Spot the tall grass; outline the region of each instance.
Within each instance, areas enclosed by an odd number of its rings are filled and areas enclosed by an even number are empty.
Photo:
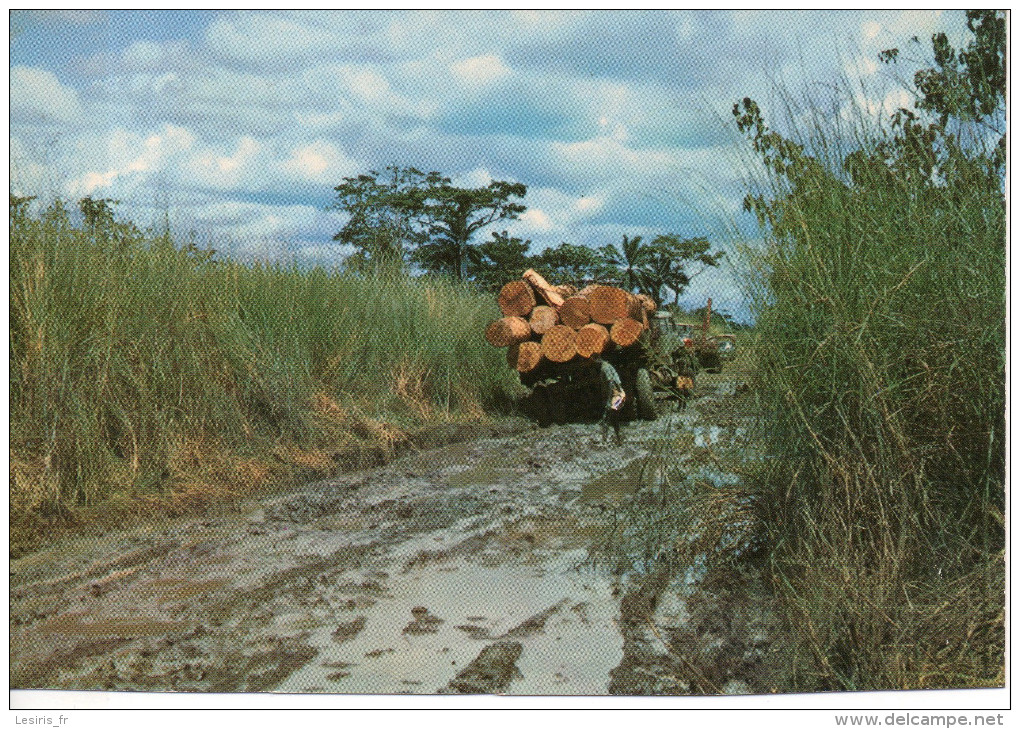
[[[270,452],[295,457],[329,449],[354,436],[387,438],[428,421],[479,416],[511,384],[499,352],[484,345],[480,333],[496,312],[491,298],[445,280],[369,279],[284,264],[244,264],[210,260],[204,253],[177,247],[169,237],[145,236],[132,226],[109,219],[75,227],[56,205],[38,217],[29,216],[21,202],[12,205],[10,232],[11,494],[12,516],[61,511],[76,505],[97,503],[114,494],[164,492],[216,461],[240,487],[263,471],[256,456]]]
[[[1004,678],[1005,245],[1005,206],[998,177],[976,161],[945,180],[917,180],[872,161],[897,132],[859,115],[848,129],[838,111],[809,102],[789,105],[791,136],[779,137],[762,125],[751,127],[759,154],[773,163],[755,193],[768,244],[757,260],[758,392],[769,413],[768,446],[772,464],[765,478],[774,541],[773,572],[795,630],[792,690],[852,690],[1000,685]]]

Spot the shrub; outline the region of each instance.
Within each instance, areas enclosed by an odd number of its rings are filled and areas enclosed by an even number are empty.
[[[917,74],[919,108],[898,110],[889,126],[867,124],[863,115],[851,135],[835,113],[820,113],[817,105],[795,110],[803,134],[783,135],[767,127],[756,104],[747,98],[733,109],[740,129],[748,134],[767,171],[767,181],[745,200],[765,230],[768,244],[758,260],[757,322],[760,392],[770,413],[769,448],[775,465],[768,474],[776,581],[788,604],[802,662],[795,689],[848,690],[986,685],[1003,681],[1004,634],[1002,630],[1005,415],[1005,207],[1003,191],[1004,139],[987,131],[1003,108],[1005,86],[989,82],[1006,55],[1000,15],[968,12],[975,41],[957,57],[936,37],[936,67]],[[937,102],[938,74],[983,97],[972,106]],[[972,85],[958,79],[967,74],[984,74]]]

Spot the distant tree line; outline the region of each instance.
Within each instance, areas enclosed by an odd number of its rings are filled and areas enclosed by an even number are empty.
[[[652,296],[656,301],[676,303],[692,280],[709,267],[717,266],[724,253],[712,250],[706,237],[683,238],[674,234],[659,235],[646,244],[640,236],[624,236],[619,247],[612,244],[597,248],[566,242],[533,254],[530,241],[497,231],[481,243],[472,242],[477,232],[498,222],[518,219],[527,208],[520,202],[527,192],[524,184],[495,180],[485,187],[465,188],[453,186],[450,179],[434,171],[426,173],[415,168],[390,165],[382,172],[374,171],[344,179],[330,208],[346,212],[350,217],[333,239],[354,247],[344,266],[357,273],[406,273],[413,270],[470,281],[485,289],[495,289],[527,268],[534,268],[551,280],[584,284],[595,281],[613,284]]]

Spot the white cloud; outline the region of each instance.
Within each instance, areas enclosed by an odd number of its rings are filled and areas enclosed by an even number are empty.
[[[327,53],[338,44],[340,39],[336,35],[311,24],[302,23],[278,13],[244,11],[214,20],[205,31],[205,44],[215,54],[223,59],[261,67],[310,58]]]
[[[232,189],[238,186],[244,173],[255,163],[262,148],[258,141],[246,134],[238,140],[233,154],[218,154],[212,150],[206,151],[192,160],[188,166],[189,170],[199,180],[205,184],[215,188]]]
[[[597,211],[605,204],[605,198],[601,195],[593,195],[595,196],[580,197],[574,204],[575,209],[582,213],[592,213]]]
[[[452,184],[462,187],[473,188],[480,188],[487,187],[494,179],[490,171],[484,168],[478,167],[466,173],[452,178]]]
[[[533,239],[539,249],[556,241],[568,240],[576,242],[587,238],[578,238],[579,232],[587,228],[586,221],[601,210],[607,200],[607,192],[601,192],[580,196],[566,194],[553,187],[538,187],[529,189],[525,200],[528,210],[517,220],[509,224],[508,231],[513,235]]]
[[[70,123],[78,119],[82,113],[82,105],[75,90],[61,84],[55,75],[48,70],[23,66],[16,66],[10,69],[10,101],[12,118],[30,123],[45,122]]]
[[[432,110],[427,100],[406,96],[398,92],[388,78],[389,68],[323,63],[309,67],[300,74],[299,80],[288,92],[290,99],[285,108],[304,124],[314,128],[328,128],[340,123],[370,123],[377,126],[391,123],[393,119],[425,118]]]
[[[858,77],[865,77],[872,76],[877,72],[879,67],[877,62],[866,56],[862,56],[847,61],[844,67],[845,71],[849,78],[854,79]]]
[[[166,124],[160,132],[142,136],[120,129],[114,130],[110,135],[103,151],[84,162],[92,167],[70,181],[65,188],[71,196],[90,195],[101,190],[108,190],[115,183],[126,184],[137,183],[149,173],[164,169],[170,159],[190,150],[196,139],[187,129]],[[100,154],[106,159],[96,159]]]
[[[622,177],[658,176],[678,167],[680,163],[677,151],[654,149],[630,149],[618,140],[608,136],[570,143],[553,142],[551,148],[554,158],[566,169],[579,176],[586,176],[593,181],[605,181]]]
[[[452,65],[451,69],[456,77],[471,85],[484,85],[509,75],[511,71],[503,62],[499,56],[490,54],[465,59]]]
[[[390,91],[390,86],[387,80],[379,73],[371,69],[344,67],[338,70],[347,87],[358,97],[367,101],[379,101],[386,97]]]
[[[568,226],[595,213],[604,205],[606,198],[606,192],[602,191],[581,195],[573,195],[567,194],[553,187],[538,187],[529,189],[526,200],[529,207],[538,208],[546,212],[549,219],[559,225]]]
[[[356,174],[358,165],[348,158],[335,146],[323,140],[317,140],[313,143],[294,148],[289,158],[281,164],[281,169],[290,176],[307,181],[326,184],[338,182],[343,176]]]
[[[510,18],[513,24],[515,33],[532,38],[544,37],[548,38],[561,37],[584,21],[587,12],[574,10],[518,10],[510,12]]]
[[[737,206],[743,194],[734,192],[740,165],[720,155],[717,147],[737,136],[729,110],[744,95],[757,99],[770,123],[781,117],[768,104],[776,79],[796,97],[809,80],[817,90],[845,70],[879,88],[883,74],[874,57],[879,49],[903,45],[916,32],[925,47],[931,32],[963,28],[962,12],[877,12],[601,13],[539,11],[439,13],[252,11],[220,14],[206,28],[174,41],[152,41],[143,34],[109,43],[90,62],[85,46],[52,52],[47,63],[18,58],[19,37],[12,42],[10,86],[12,177],[25,194],[46,194],[46,188],[104,192],[126,201],[120,212],[128,218],[166,190],[172,199],[186,199],[196,225],[259,238],[262,251],[272,250],[269,240],[328,241],[336,227],[318,215],[340,178],[393,163],[440,171],[462,186],[481,187],[498,178],[528,184],[526,217],[506,226],[540,245],[561,240],[600,244],[685,218],[661,214],[662,204],[642,202],[640,191],[682,192],[696,209],[722,193]],[[861,96],[863,107],[875,113],[907,102],[884,87]],[[863,59],[847,65],[856,43]],[[256,196],[266,206],[245,207]],[[901,57],[899,72],[912,75]]]
[[[545,212],[538,208],[530,208],[519,217],[520,225],[514,227],[526,234],[536,232],[543,233],[551,231],[554,227],[553,223]]]
[[[18,195],[36,195],[42,190],[46,189],[49,184],[49,179],[53,173],[51,169],[41,162],[38,156],[31,151],[18,134],[12,134],[10,138],[10,171],[11,193]]]

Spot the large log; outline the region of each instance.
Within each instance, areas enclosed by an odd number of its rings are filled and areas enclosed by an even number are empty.
[[[639,301],[646,312],[653,313],[657,308],[654,300],[646,294],[637,294],[636,297]]]
[[[614,322],[610,331],[610,338],[612,342],[621,347],[628,347],[636,342],[645,328],[641,322],[629,317],[623,317]]]
[[[576,345],[578,354],[584,357],[591,357],[601,354],[606,348],[610,340],[610,335],[606,327],[600,324],[592,323],[583,326],[577,330]]]
[[[532,330],[528,321],[522,317],[508,316],[495,321],[489,324],[485,332],[485,339],[492,345],[498,347],[504,347],[527,340],[531,337]]]
[[[557,309],[564,303],[564,297],[557,292],[555,287],[545,280],[542,276],[532,269],[528,269],[521,277],[534,288],[546,301],[551,306]]]
[[[501,311],[506,316],[513,316],[526,317],[530,314],[536,303],[534,291],[526,281],[519,280],[509,282],[503,286],[498,295],[497,301]]]
[[[541,351],[543,356],[553,362],[561,363],[569,361],[577,354],[576,339],[576,332],[572,328],[562,325],[556,325],[544,334],[541,341]]]
[[[549,306],[539,305],[532,310],[530,318],[530,328],[536,334],[541,336],[554,326],[560,323],[560,318],[556,310]]]
[[[510,367],[522,373],[531,372],[542,362],[541,343],[533,341],[524,341],[510,346],[507,352],[507,361]]]
[[[559,308],[559,316],[562,323],[575,329],[579,329],[591,321],[590,306],[590,302],[586,297],[580,296],[571,296],[565,300],[564,304]]]
[[[586,294],[591,306],[591,317],[594,322],[607,325],[611,325],[619,319],[629,316],[631,305],[632,296],[622,289],[616,287],[599,285],[595,287]]]
[[[638,321],[642,321],[643,316],[645,316],[645,309],[640,299],[635,295],[628,293],[628,316]]]
[[[573,285],[567,284],[561,284],[553,287],[565,300],[576,294],[578,290]]]

